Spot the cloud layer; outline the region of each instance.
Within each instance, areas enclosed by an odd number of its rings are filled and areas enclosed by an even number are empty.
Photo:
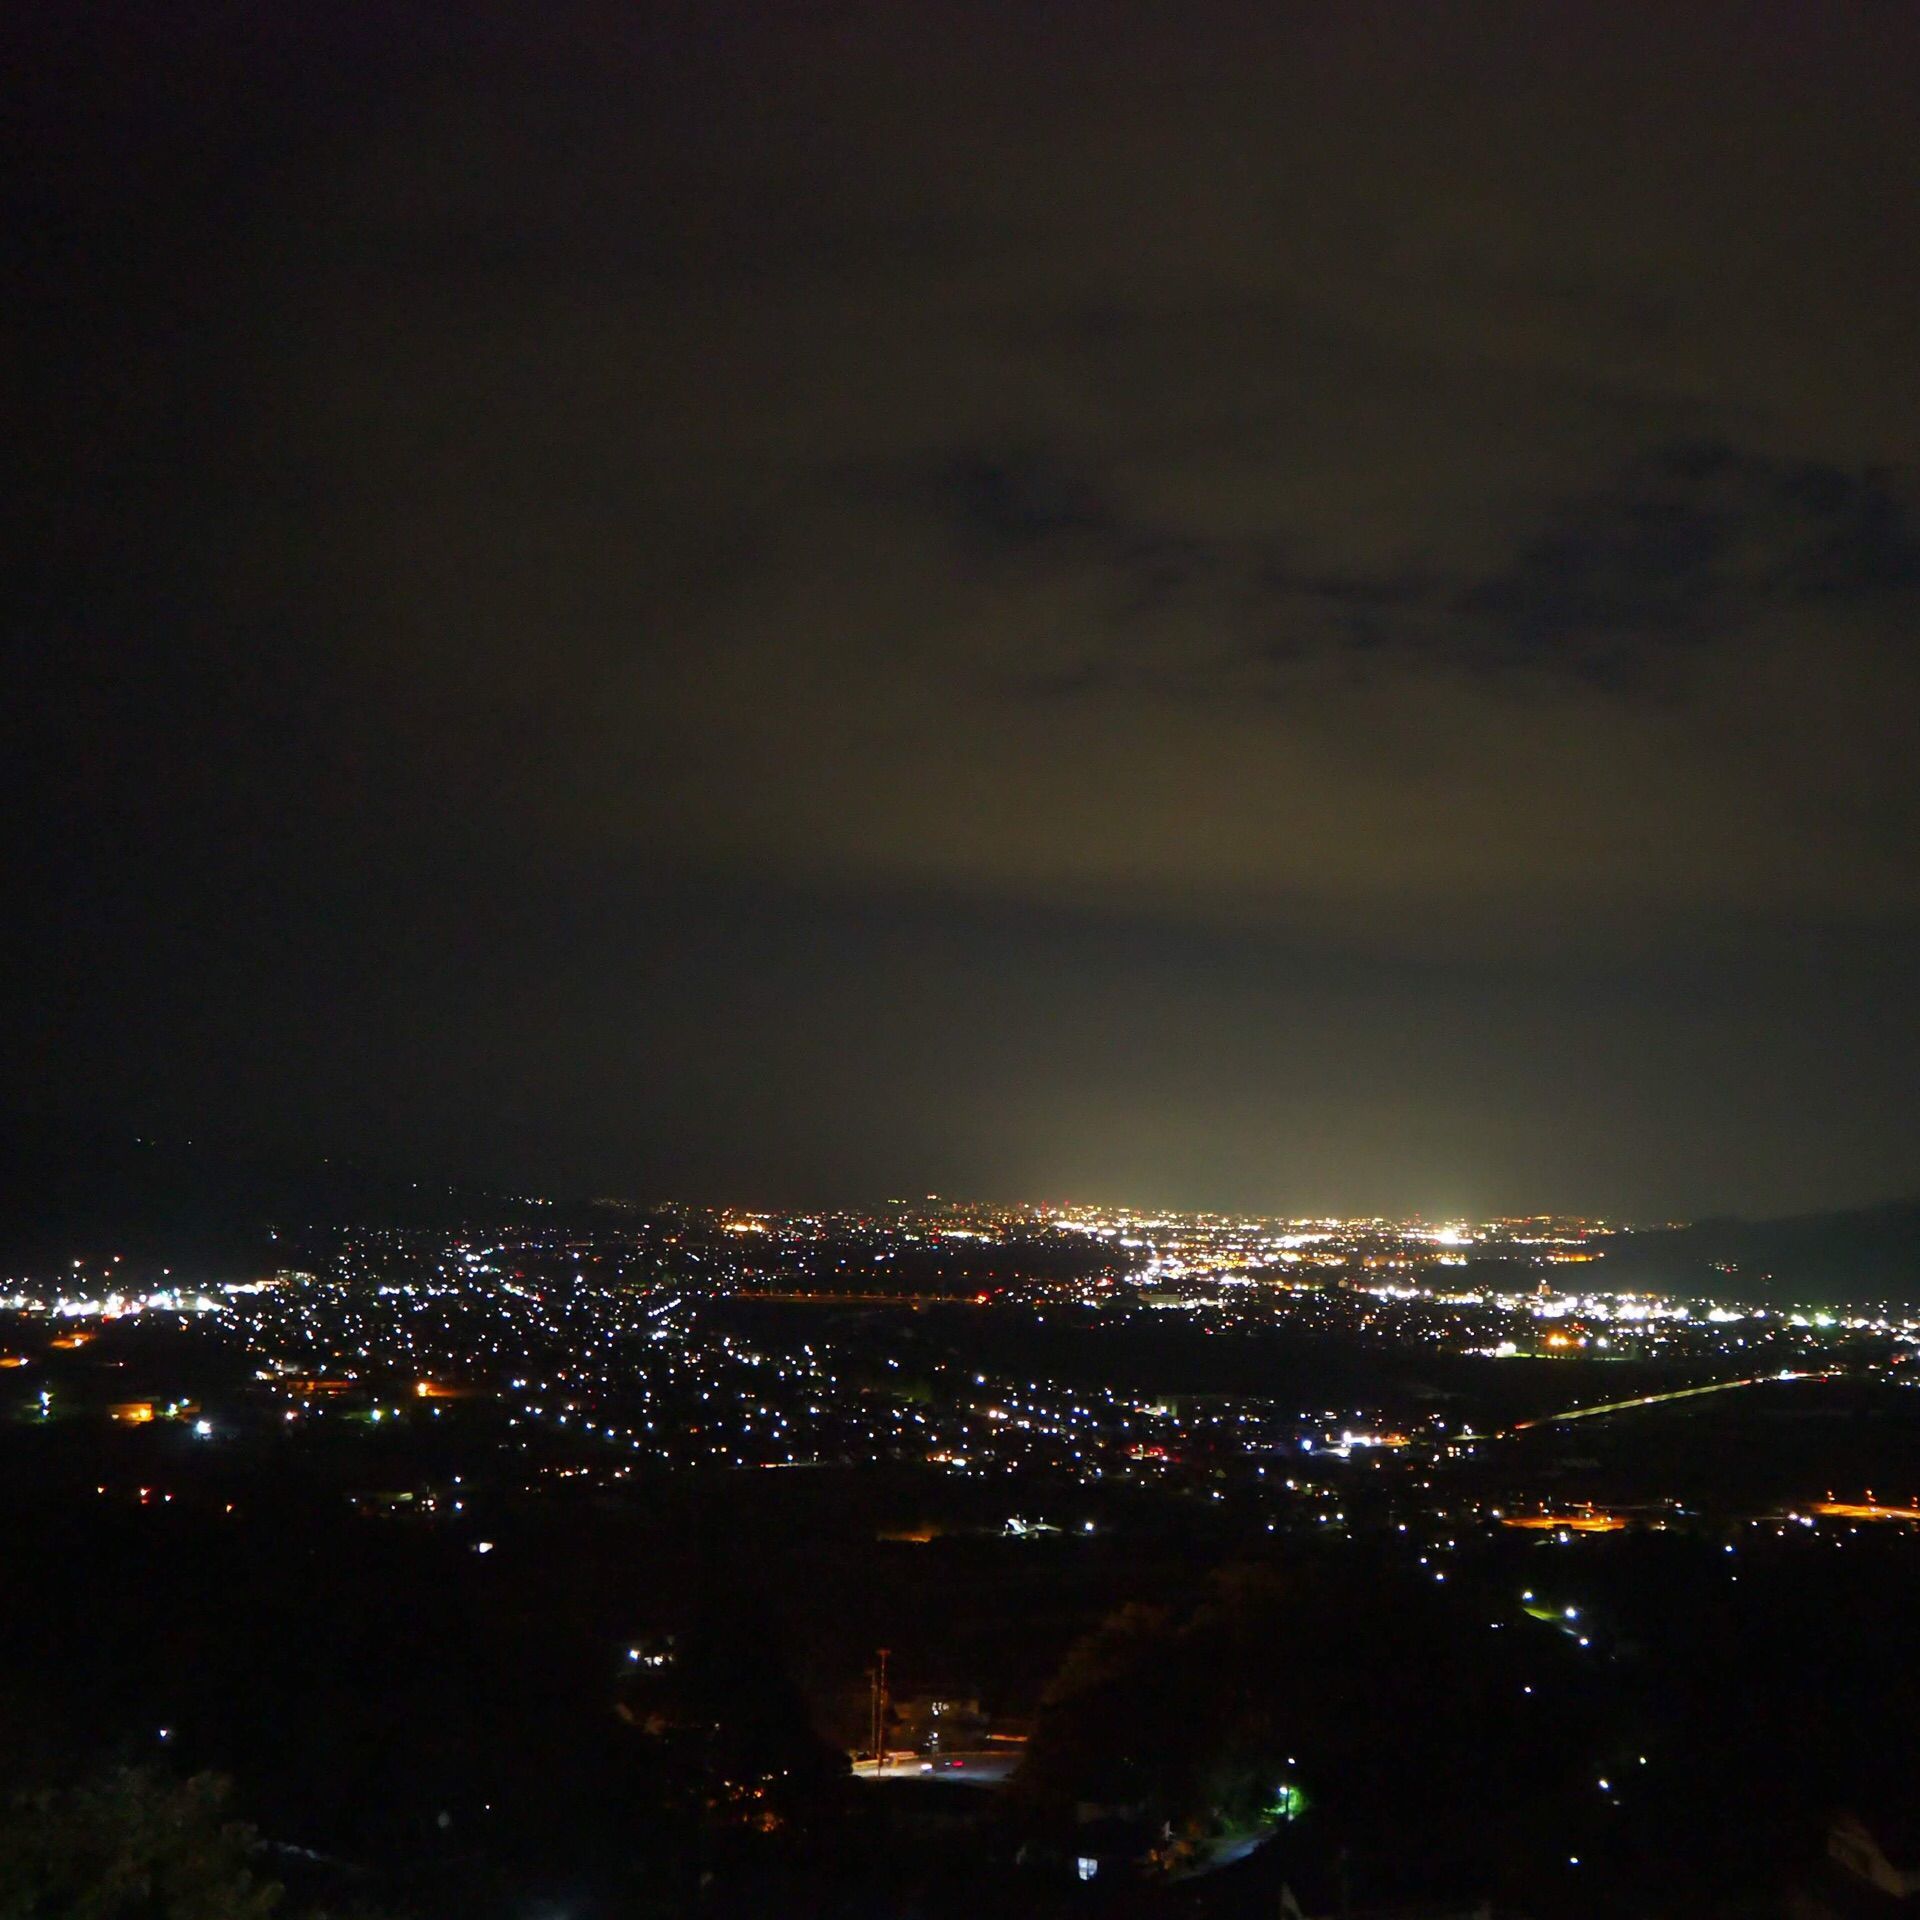
[[[441,939],[480,982],[460,1036],[418,1042],[424,1135],[467,1151],[460,1088],[539,1083],[526,1150],[561,1158],[596,1129],[610,1163],[706,1127],[711,1165],[852,1184],[873,1164],[889,1085],[956,1075],[953,1104],[916,1090],[906,1132],[963,1180],[1149,1178],[1162,1115],[1172,1185],[1201,1197],[1544,1188],[1599,1204],[1682,1203],[1620,1156],[1584,1187],[1594,1142],[1674,1095],[1661,1075],[1593,1088],[1584,1146],[1544,1160],[1527,1144],[1569,1077],[1533,1067],[1548,1033],[1576,1077],[1595,1020],[1629,1051],[1683,1029],[1715,976],[1738,1007],[1825,1007],[1800,1094],[1838,1144],[1807,1192],[1899,1182],[1914,1134],[1848,1063],[1866,1034],[1912,1059],[1913,1019],[1878,984],[1920,907],[1914,624],[1920,603],[1914,24],[1895,9],[1306,9],[1053,7],[542,9],[361,26],[303,12],[142,41],[138,25],[22,29],[40,88],[18,218],[31,579],[13,624],[36,714],[17,751],[66,846],[26,845],[82,1026],[127,985],[99,941],[141,930],[181,968],[232,937],[236,1004],[280,1021],[333,995],[349,1018],[385,1023],[376,955]],[[1009,1167],[978,1079],[924,1036],[956,992],[941,953],[985,954],[990,926],[1009,979],[973,1011],[1018,1036],[1002,1090],[1036,1120]],[[1226,1059],[1283,1060],[1328,1027],[1401,1033],[1359,1095],[1310,1047],[1338,1140],[1308,1153],[1309,1105],[1240,1086]],[[1703,1199],[1779,1192],[1798,1138],[1783,1093],[1722,1146],[1691,1148]],[[1130,1022],[1190,1032],[1122,1097],[1114,1063],[1061,1041],[1116,995]],[[790,915],[867,980],[863,1026],[800,952],[735,936]],[[383,1081],[257,1099],[291,1128],[362,1125]],[[811,1157],[808,1077],[856,1061],[843,1148]],[[759,1100],[728,1006],[763,998],[782,1099]],[[630,1031],[634,1094],[550,1067]],[[1722,1008],[1713,1070],[1795,1035]],[[697,1042],[685,1060],[643,1000],[671,984]],[[85,1084],[152,1099],[150,1070],[94,1065]],[[1446,1089],[1495,1085],[1465,1136]],[[1213,1060],[1226,1090],[1215,1109],[1180,1061]],[[1524,1002],[1534,1038],[1473,1031]],[[1708,1110],[1691,1087],[1657,1162]],[[422,1026],[451,1018],[406,963]],[[879,961],[855,930],[909,927]],[[541,908],[500,925],[495,888]]]

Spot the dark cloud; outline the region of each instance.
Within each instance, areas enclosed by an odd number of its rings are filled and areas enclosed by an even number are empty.
[[[1081,581],[1099,604],[1086,626],[1089,650],[1066,670],[1032,683],[1042,693],[1102,691],[1140,676],[1165,698],[1258,691],[1254,675],[1269,671],[1275,695],[1296,687],[1300,670],[1335,656],[1372,660],[1369,671],[1442,668],[1494,680],[1570,678],[1625,697],[1643,691],[1674,648],[1736,647],[1755,624],[1786,608],[1805,618],[1840,609],[1896,628],[1920,614],[1920,550],[1907,501],[1912,476],[1891,469],[1772,458],[1716,441],[1650,448],[1598,483],[1519,509],[1513,550],[1480,579],[1411,571],[1314,570],[1310,542],[1284,520],[1248,537],[1208,539],[1167,516],[1155,522],[1106,477],[1030,449],[970,450],[871,485],[871,500],[924,515],[950,540],[969,583],[1037,593]],[[1152,624],[1205,621],[1217,645],[1153,645]]]
[[[1904,1185],[1920,1139],[1894,1085],[1920,1058],[1894,965],[1920,914],[1914,761],[1920,157],[1910,132],[1920,33],[1899,10],[1197,7],[767,7],[677,8],[30,10],[6,29],[24,94],[6,223],[17,572],[8,609],[16,1098],[138,1112],[223,1105],[290,1136],[389,1135],[402,1150],[567,1163],[855,1189],[920,1157],[949,1185],[1139,1182],[1171,1197],[1744,1205]]]
[[[1467,614],[1485,619],[1512,658],[1566,661],[1598,671],[1631,671],[1637,655],[1663,646],[1736,640],[1755,618],[1783,605],[1806,612],[1812,602],[1846,602],[1878,617],[1911,621],[1916,607],[1897,598],[1920,588],[1920,547],[1895,475],[1884,469],[1847,470],[1826,462],[1769,460],[1718,442],[1664,447],[1636,461],[1608,488],[1555,503],[1549,530],[1525,541],[1507,570],[1470,588],[1458,603]]]

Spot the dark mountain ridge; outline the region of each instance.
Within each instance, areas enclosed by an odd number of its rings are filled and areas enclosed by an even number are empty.
[[[1906,1199],[1866,1208],[1821,1212],[1770,1220],[1708,1219],[1675,1229],[1619,1234],[1606,1243],[1606,1273],[1609,1286],[1758,1304],[1833,1307],[1876,1303],[1920,1305],[1920,1200]]]
[[[224,1142],[161,1139],[17,1122],[0,1128],[0,1267],[19,1274],[121,1254],[136,1262],[195,1263],[218,1275],[251,1270],[272,1257],[272,1233],[323,1225],[430,1229],[562,1217],[552,1202],[478,1186],[409,1178],[342,1157],[306,1158]]]

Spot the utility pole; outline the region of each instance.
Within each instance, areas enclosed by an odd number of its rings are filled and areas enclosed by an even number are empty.
[[[876,1775],[884,1770],[886,1759],[885,1739],[889,1705],[887,1674],[888,1648],[877,1649],[877,1665],[870,1670],[872,1742]]]

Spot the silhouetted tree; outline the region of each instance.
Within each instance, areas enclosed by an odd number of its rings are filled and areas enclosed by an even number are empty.
[[[75,1787],[20,1794],[0,1817],[0,1920],[262,1920],[279,1909],[283,1889],[253,1869],[256,1836],[250,1828],[227,1817],[227,1783],[204,1773],[179,1784],[142,1769],[122,1768]]]

